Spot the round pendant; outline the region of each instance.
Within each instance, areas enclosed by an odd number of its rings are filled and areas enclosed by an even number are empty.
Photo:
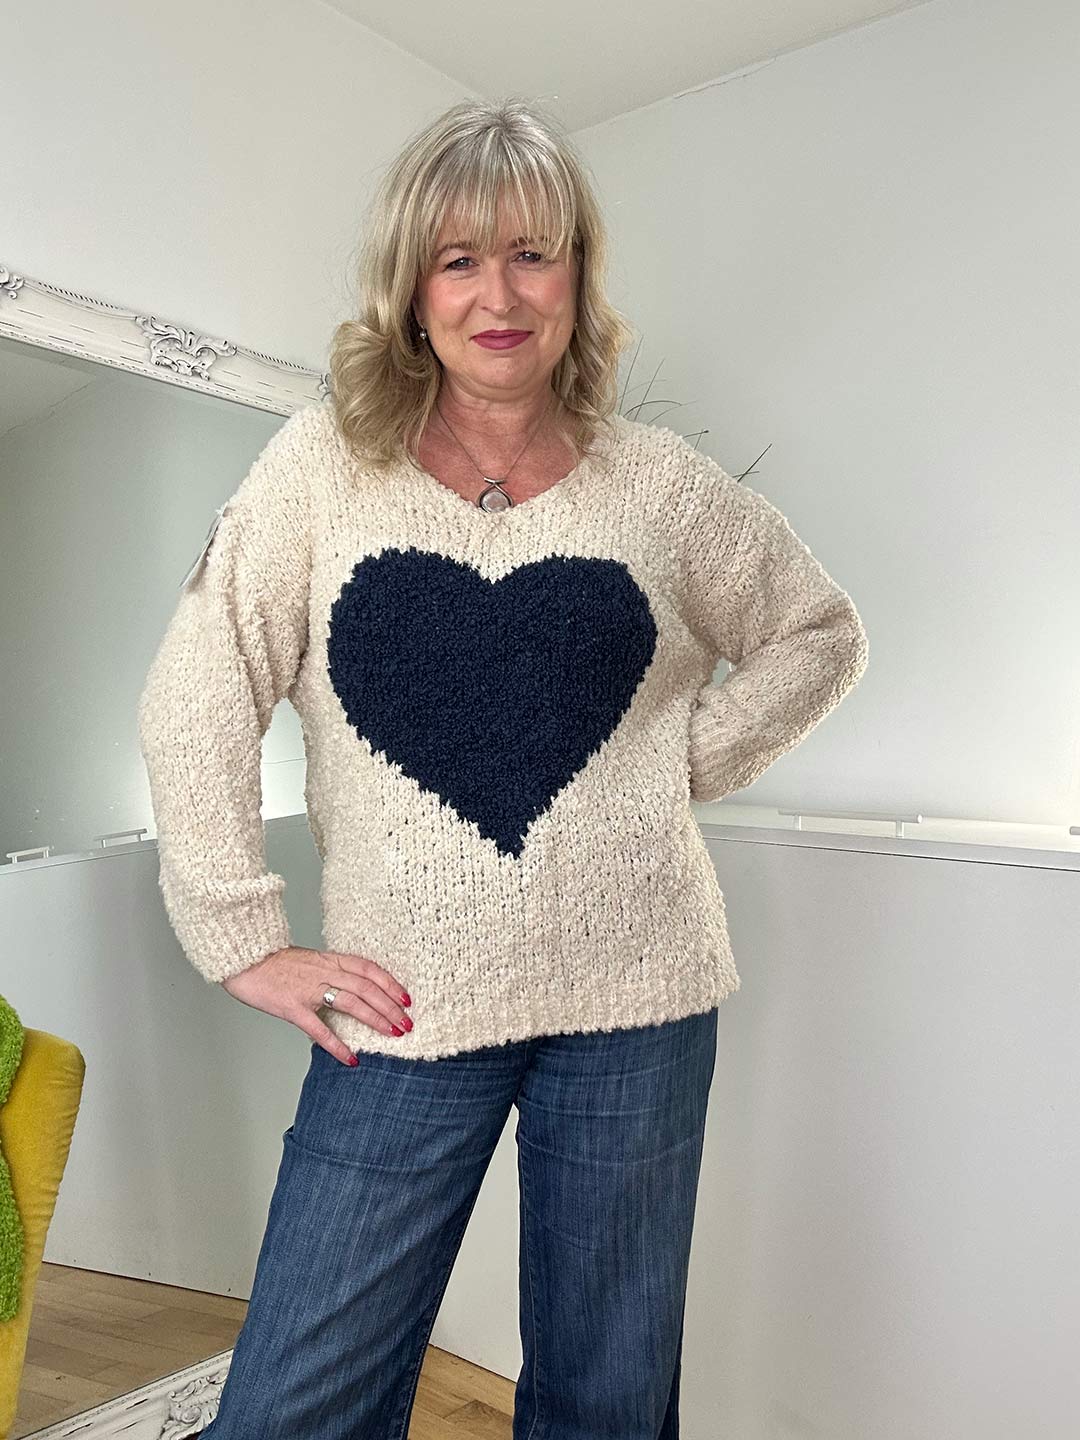
[[[497,483],[491,483],[487,489],[482,492],[477,502],[480,508],[490,512],[499,512],[510,508],[513,504],[511,497],[499,488]]]

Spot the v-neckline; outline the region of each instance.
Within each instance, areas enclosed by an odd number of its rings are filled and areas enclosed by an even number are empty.
[[[539,513],[554,505],[571,501],[586,478],[594,478],[602,472],[595,456],[586,455],[565,475],[535,495],[517,501],[503,510],[487,511],[440,480],[424,467],[414,464],[407,455],[402,455],[396,463],[400,472],[433,495],[437,492],[448,514],[460,512],[467,517],[471,514],[486,524],[505,523],[525,513]],[[604,458],[609,460],[625,438],[621,416],[616,416],[617,437],[613,445],[604,447]]]

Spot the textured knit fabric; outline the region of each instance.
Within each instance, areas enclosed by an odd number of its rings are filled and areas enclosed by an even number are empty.
[[[860,678],[869,659],[866,633],[852,602],[770,503],[670,430],[615,416],[617,439],[539,495],[488,513],[404,458],[382,471],[353,460],[326,404],[307,404],[282,423],[224,508],[203,559],[186,582],[139,699],[138,725],[157,827],[161,892],[183,951],[208,981],[223,981],[292,942],[283,902],[284,878],[267,870],[261,814],[260,744],[278,700],[287,696],[303,723],[308,823],[322,862],[323,947],[373,958],[406,986],[414,1029],[398,1039],[326,1006],[318,1014],[352,1049],[428,1059],[535,1035],[648,1025],[707,1010],[739,987],[717,875],[690,805],[745,787],[810,731]],[[721,656],[734,666],[719,685],[712,680]]]
[[[18,1314],[22,1296],[22,1276],[24,1260],[25,1234],[12,1183],[11,1172],[2,1146],[0,1146],[0,1321],[10,1321]],[[4,997],[0,995],[0,1108],[7,1100],[24,1051],[25,1031],[19,1015]]]

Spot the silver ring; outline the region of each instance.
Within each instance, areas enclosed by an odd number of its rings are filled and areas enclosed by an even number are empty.
[[[336,997],[338,993],[338,989],[333,988],[329,988],[323,992],[323,1000],[325,1005],[329,1008],[333,1008]]]

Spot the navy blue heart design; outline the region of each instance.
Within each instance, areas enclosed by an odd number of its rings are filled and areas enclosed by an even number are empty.
[[[506,855],[520,856],[530,826],[613,732],[647,670],[655,650],[657,629],[647,598],[622,562],[611,559],[554,555],[521,565],[493,583],[466,563],[413,547],[389,549],[359,561],[331,607],[327,646],[329,678],[350,723],[373,748],[472,823]]]

